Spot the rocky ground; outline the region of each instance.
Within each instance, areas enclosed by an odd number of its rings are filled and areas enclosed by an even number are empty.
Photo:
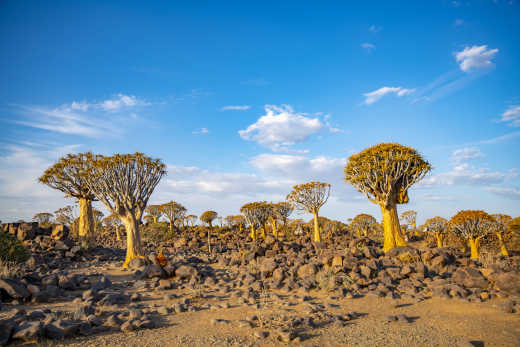
[[[271,237],[256,243],[246,242],[235,234],[213,239],[213,254],[208,254],[205,240],[193,232],[180,235],[172,242],[147,244],[147,259],[135,259],[127,271],[120,268],[124,257],[123,242],[103,242],[111,247],[99,246],[86,250],[74,245],[63,228],[44,230],[26,226],[16,226],[25,230],[23,235],[13,227],[4,228],[23,240],[32,253],[21,276],[0,279],[0,344],[25,344],[87,346],[263,346],[292,345],[315,346],[520,346],[520,276],[518,255],[486,265],[470,261],[466,254],[449,248],[433,249],[423,247],[420,240],[382,255],[379,243],[368,238],[352,239],[347,236],[337,237],[317,245],[306,238],[290,241],[279,241]],[[161,266],[156,253],[162,248],[167,262]]]

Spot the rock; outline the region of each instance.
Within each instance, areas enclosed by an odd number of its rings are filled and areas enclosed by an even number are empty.
[[[453,273],[452,278],[454,282],[467,288],[475,288],[486,289],[489,285],[489,283],[484,277],[477,269],[470,267],[466,267],[464,268],[459,268]]]
[[[62,320],[61,319],[57,321],[47,325],[44,328],[44,333],[46,337],[53,339],[60,339],[69,337],[73,336],[77,333],[79,329],[79,325],[70,321]]]
[[[18,280],[10,279],[0,279],[0,292],[5,291],[11,298],[16,299],[27,299],[31,297],[31,293],[27,289],[24,283]]]
[[[313,264],[307,264],[300,266],[297,271],[298,277],[302,278],[303,279],[314,279],[316,272],[317,274],[317,269],[315,265]]]
[[[126,321],[128,322],[123,323],[120,328],[121,331],[127,333],[135,330],[135,328],[131,321]]]
[[[14,324],[12,321],[8,320],[0,320],[0,346],[2,346],[6,345],[10,338],[12,334],[14,328]]]
[[[289,331],[281,331],[279,335],[281,341],[287,343],[292,341],[296,336],[297,335],[293,332]]]
[[[272,275],[273,271],[277,268],[277,264],[273,258],[264,258],[260,265],[260,271],[264,277],[268,277]]]
[[[146,266],[143,272],[143,276],[147,278],[158,278],[165,277],[166,274],[160,265],[156,264],[151,264]]]
[[[192,266],[186,265],[181,265],[180,267],[175,270],[175,275],[180,279],[186,279],[190,280],[190,279],[198,277],[198,272],[196,268]]]
[[[264,339],[268,337],[269,336],[269,332],[263,330],[259,330],[254,332],[254,337],[261,339]]]
[[[36,223],[23,223],[18,227],[16,235],[18,239],[18,240],[23,241],[35,239],[34,238],[38,229],[38,224]]]
[[[98,291],[111,288],[112,284],[112,283],[109,278],[105,277],[107,276],[102,276],[99,280],[99,281],[95,283],[92,287],[93,292],[94,291]]]
[[[55,240],[63,240],[67,238],[68,238],[69,232],[69,228],[65,225],[62,224],[58,225],[54,225],[54,226],[51,233],[51,237]]]
[[[402,263],[407,264],[414,263],[420,260],[421,259],[419,251],[417,249],[410,247],[405,246],[407,247],[398,246],[400,247],[395,247],[390,250],[386,252],[386,256],[398,258]]]
[[[187,240],[184,238],[180,238],[174,241],[174,247],[177,248],[181,248],[187,245]]]
[[[513,295],[520,296],[520,274],[512,272],[505,273],[501,273],[495,276],[495,287],[501,291],[508,293]]]
[[[129,300],[128,296],[123,294],[113,293],[114,294],[109,294],[104,297],[99,303],[101,305],[122,305],[127,304]]]
[[[27,259],[25,263],[28,267],[32,269],[39,265],[40,265],[43,263],[43,259],[40,255],[36,254],[33,254]]]
[[[157,312],[162,315],[168,315],[169,313],[168,308],[164,306],[161,306],[157,308]]]
[[[161,279],[159,282],[159,284],[158,289],[165,290],[171,289],[173,284],[170,280],[165,279]]]
[[[12,336],[12,339],[20,339],[24,341],[30,341],[39,340],[43,334],[43,326],[41,322],[33,322],[27,321],[22,323],[16,327]]]
[[[285,277],[284,270],[281,268],[276,268],[273,272],[272,276],[274,281],[281,282],[283,281]]]
[[[147,264],[145,259],[143,258],[139,258],[139,257],[131,260],[128,265],[129,268],[134,270],[144,268],[146,265]]]

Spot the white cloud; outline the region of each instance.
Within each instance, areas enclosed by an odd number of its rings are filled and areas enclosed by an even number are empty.
[[[520,105],[514,105],[509,107],[506,111],[502,113],[501,117],[501,121],[503,122],[507,122],[512,126],[516,127],[520,126]]]
[[[448,196],[432,194],[425,194],[420,197],[420,199],[421,199],[429,201],[455,201],[456,199],[456,198],[452,196]]]
[[[363,43],[362,42],[361,47],[365,49],[369,52],[370,52],[376,49],[376,46],[374,44],[368,43]]]
[[[229,110],[238,111],[248,110],[252,107],[248,105],[228,105],[230,106],[225,106],[221,108],[221,111],[225,111]]]
[[[265,110],[266,114],[262,116],[254,123],[248,126],[247,129],[239,131],[240,137],[245,140],[254,141],[275,151],[287,150],[288,146],[303,142],[309,138],[313,134],[317,133],[323,128],[323,124],[319,118],[311,118],[301,113],[297,113],[288,105],[283,105],[280,107],[272,105],[265,105]]]
[[[486,190],[491,192],[502,197],[503,197],[515,200],[520,200],[520,188],[512,187],[514,188],[500,187],[487,187]]]
[[[376,33],[382,30],[384,28],[381,26],[372,25],[369,27],[369,31],[375,33]]]
[[[486,168],[477,168],[471,167],[466,163],[454,167],[451,171],[427,177],[418,183],[418,187],[424,188],[440,186],[466,185],[469,186],[485,186],[502,183],[509,179],[518,177],[518,174],[516,170],[512,170],[508,172],[492,171]]]
[[[210,131],[206,128],[202,128],[198,130],[195,130],[191,133],[194,134],[208,134],[209,132]]]
[[[368,105],[372,104],[378,101],[384,96],[388,94],[394,94],[399,97],[405,96],[413,93],[416,89],[409,89],[401,87],[383,87],[379,89],[368,93],[362,94],[366,97],[364,103]]]
[[[473,159],[480,158],[484,157],[484,154],[476,147],[468,147],[456,150],[452,153],[452,160],[453,160],[458,163],[468,161]]]
[[[455,57],[462,71],[466,72],[470,72],[475,70],[492,67],[493,65],[492,60],[498,52],[498,49],[488,49],[486,44],[481,46],[465,47],[461,52],[455,52]]]

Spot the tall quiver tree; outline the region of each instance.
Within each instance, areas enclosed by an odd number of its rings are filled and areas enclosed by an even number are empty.
[[[384,143],[366,149],[350,157],[344,170],[345,174],[345,180],[350,183],[361,192],[372,202],[379,205],[382,211],[384,231],[384,252],[388,251],[396,246],[405,246],[406,244],[401,233],[397,209],[397,204],[404,204],[408,202],[408,189],[415,183],[419,181],[431,170],[431,166],[415,149],[394,143]]]
[[[512,218],[511,216],[503,214],[493,214],[492,217],[494,218],[495,222],[491,225],[491,229],[497,238],[499,243],[501,254],[506,257],[510,255],[505,245],[505,241],[504,239],[508,233],[508,228]]]
[[[157,223],[163,214],[163,212],[161,209],[161,205],[148,205],[144,212],[148,213],[153,219],[153,223]]]
[[[160,210],[165,217],[169,220],[169,229],[172,233],[174,224],[177,220],[182,219],[185,217],[187,210],[183,205],[174,201],[171,201],[160,205]]]
[[[248,203],[244,205],[240,208],[240,211],[243,215],[246,221],[249,225],[251,230],[250,235],[251,238],[254,242],[257,238],[257,229],[260,223],[259,224],[258,215],[258,209],[257,207],[258,203],[254,202],[252,203]]]
[[[488,234],[492,225],[495,221],[492,216],[481,210],[465,210],[459,212],[449,220],[449,228],[456,233],[460,238],[469,243],[471,254],[471,259],[475,260],[479,258],[480,240]]]
[[[295,185],[291,193],[287,196],[286,200],[294,204],[295,208],[312,214],[314,218],[314,242],[321,242],[321,237],[320,233],[318,216],[320,208],[326,203],[330,195],[331,184],[313,181],[305,184]]]
[[[200,216],[200,220],[205,223],[207,223],[209,227],[208,232],[208,252],[211,253],[210,233],[212,232],[212,225],[213,221],[217,218],[218,215],[217,212],[209,210],[210,211],[206,211]]]
[[[62,191],[68,197],[72,197],[78,200],[80,209],[78,233],[82,245],[86,246],[87,240],[94,231],[94,222],[92,210],[92,201],[96,198],[87,183],[87,173],[92,167],[92,153],[81,153],[77,154],[69,154],[59,159],[57,163],[47,169],[39,179],[40,182],[52,188]]]
[[[285,231],[287,223],[288,218],[292,213],[294,209],[293,205],[290,202],[284,201],[277,203],[273,205],[273,230],[274,236],[278,238],[278,235],[276,225],[276,219],[278,219],[283,222],[282,223],[282,230]]]
[[[416,222],[417,212],[413,210],[409,210],[404,212],[401,214],[401,220],[402,220],[408,225],[412,228],[412,231],[416,236],[417,234]]]
[[[135,258],[144,256],[141,245],[139,225],[148,201],[155,188],[161,179],[166,173],[166,166],[158,159],[153,159],[140,153],[109,156],[96,155],[92,157],[92,167],[84,177],[90,190],[95,197],[104,204],[109,211],[119,216],[125,227],[127,236],[127,244],[126,257],[122,267],[128,267],[129,262]]]

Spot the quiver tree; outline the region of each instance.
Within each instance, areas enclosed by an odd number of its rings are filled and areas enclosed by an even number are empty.
[[[261,234],[262,238],[266,239],[267,224],[269,220],[273,213],[273,209],[272,204],[266,202],[266,201],[256,202],[256,217],[260,226],[261,226]]]
[[[94,208],[93,207],[92,214],[93,212],[94,226],[94,230],[96,233],[98,225],[100,225],[102,220],[104,216],[104,213],[101,211]]]
[[[146,213],[152,217],[153,221],[153,223],[157,223],[163,214],[163,212],[161,208],[161,205],[148,205],[145,210]]]
[[[355,216],[350,225],[351,229],[356,231],[358,238],[359,238],[363,235],[364,237],[368,236],[369,231],[372,231],[375,227],[377,223],[376,219],[372,216],[368,214],[357,214],[359,215]]]
[[[47,169],[39,179],[40,182],[52,188],[62,191],[68,197],[72,197],[78,199],[80,211],[79,220],[78,235],[84,247],[88,237],[90,237],[94,230],[94,223],[92,211],[92,202],[95,197],[87,183],[88,173],[92,169],[93,159],[92,153],[81,153],[79,154],[68,154],[64,157],[60,158],[57,163]]]
[[[448,226],[448,221],[444,218],[438,216],[426,219],[424,226],[424,231],[428,233],[433,234],[436,240],[437,246],[438,248],[442,248],[444,243],[444,239]]]
[[[250,236],[253,241],[257,239],[257,230],[261,225],[259,216],[260,212],[259,205],[262,203],[256,202],[251,202],[253,203],[248,203],[244,205],[240,208],[240,211],[249,225],[251,230]]]
[[[187,223],[193,228],[198,219],[199,218],[195,215],[189,215],[187,216],[186,217]]]
[[[63,225],[71,226],[76,218],[73,211],[74,211],[73,207],[69,205],[66,206],[55,211],[54,210],[55,218],[56,222],[60,224],[65,224]]]
[[[384,234],[384,252],[388,251],[396,246],[405,246],[406,244],[401,233],[397,211],[397,204],[403,204],[409,202],[408,189],[415,183],[419,181],[431,170],[431,166],[415,149],[393,143],[384,143],[366,149],[350,157],[345,168],[345,180],[353,185],[358,191],[363,193],[370,201],[380,206],[383,218]]]
[[[411,227],[414,234],[417,235],[416,221],[417,213],[417,212],[413,210],[409,210],[404,212],[401,214],[401,220],[406,224]]]
[[[314,221],[314,242],[321,242],[321,239],[318,220],[318,214],[320,209],[327,201],[330,195],[331,184],[321,182],[310,182],[305,184],[295,185],[291,193],[287,195],[286,200],[294,204],[295,208],[301,211],[304,211],[313,215]]]
[[[141,245],[141,239],[139,229],[139,225],[150,196],[162,177],[166,174],[166,166],[158,159],[153,159],[140,153],[118,155],[109,157],[98,155],[92,157],[91,169],[84,177],[90,191],[97,199],[103,203],[110,212],[118,215],[126,228],[127,244],[126,257],[122,267],[127,267],[131,260],[138,257],[144,257]]]
[[[163,215],[168,219],[169,223],[169,229],[172,233],[174,224],[178,219],[182,219],[186,215],[187,209],[182,205],[174,201],[171,201],[160,205],[160,209]]]
[[[488,234],[493,223],[495,222],[492,216],[483,211],[477,210],[465,210],[459,212],[449,220],[449,226],[459,237],[469,244],[471,252],[471,259],[478,259],[479,257],[480,240]]]
[[[53,214],[47,212],[43,212],[35,215],[32,219],[37,222],[39,223],[46,224],[51,222],[54,216]]]
[[[114,227],[116,232],[116,237],[117,241],[121,241],[121,236],[120,227],[122,224],[122,222],[118,215],[117,215],[113,213],[106,217],[102,220],[106,227]]]
[[[294,206],[289,202],[283,201],[272,205],[273,207],[273,232],[276,238],[277,237],[278,237],[276,226],[276,219],[282,221],[282,227],[285,233],[285,230],[287,225],[287,221],[289,217],[292,213],[294,209]]]
[[[238,227],[239,231],[239,233],[241,233],[246,224],[246,220],[244,216],[242,215],[234,215],[236,216],[232,216],[232,223],[234,227]]]
[[[505,239],[508,233],[509,229],[509,224],[512,220],[511,216],[503,214],[494,214],[490,216],[496,221],[491,224],[491,230],[497,238],[499,243],[501,254],[507,257],[509,253],[505,244]]]
[[[218,215],[217,212],[209,210],[210,211],[206,211],[200,216],[200,220],[205,223],[207,223],[209,227],[207,235],[208,235],[208,252],[211,253],[210,234],[212,231],[212,225],[213,221],[217,218]]]

